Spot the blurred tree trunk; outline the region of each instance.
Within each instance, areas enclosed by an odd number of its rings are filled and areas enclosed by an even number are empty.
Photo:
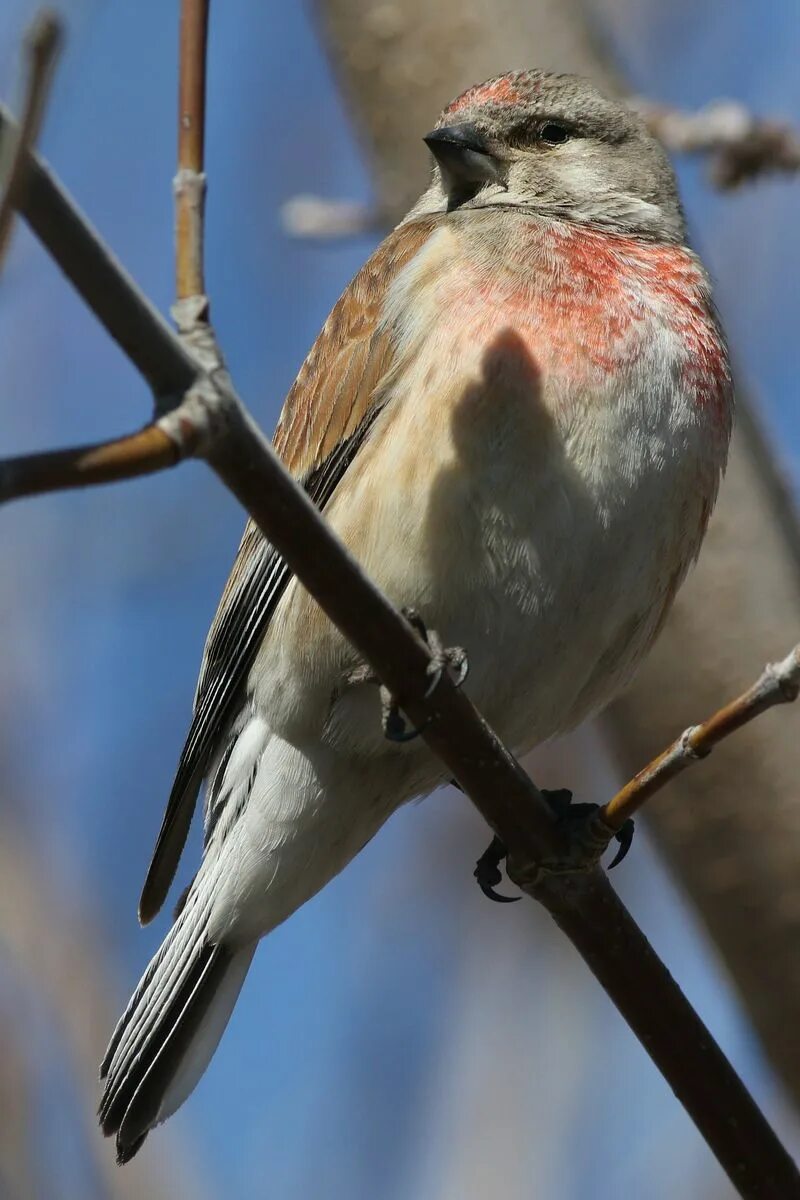
[[[105,969],[110,955],[89,912],[81,912],[74,896],[64,897],[53,884],[47,862],[0,803],[0,873],[4,898],[0,910],[0,953],[14,986],[8,990],[20,1001],[15,1009],[10,1002],[3,1008],[1,1028],[3,1050],[0,1065],[0,1094],[3,1134],[0,1138],[0,1197],[21,1200],[40,1194],[32,1182],[34,1175],[44,1187],[59,1175],[52,1163],[30,1161],[37,1145],[37,1133],[31,1123],[37,1110],[30,1096],[35,1087],[58,1088],[57,1073],[26,1032],[25,993],[31,988],[36,998],[34,1009],[43,1004],[52,1021],[56,1040],[71,1068],[77,1094],[81,1097],[79,1121],[84,1123],[85,1137],[81,1147],[107,1200],[199,1200],[210,1195],[174,1129],[167,1131],[149,1153],[121,1171],[114,1163],[113,1144],[102,1139],[96,1123],[98,1035],[104,1039],[113,1028],[120,1000]]]
[[[800,810],[795,793],[800,771],[800,739],[793,719],[773,713],[742,732],[708,762],[673,783],[668,794],[650,807],[659,840],[717,943],[773,1063],[796,1099],[800,1101],[800,1043],[793,1034],[800,1003],[800,957],[796,953],[800,915],[796,880],[800,871]],[[684,728],[736,694],[757,675],[765,661],[784,655],[798,639],[800,604],[800,531],[772,458],[742,400],[728,473],[703,555],[654,652],[635,683],[605,718],[623,773],[631,774]],[[608,90],[620,86],[592,38],[583,0],[399,0],[377,4],[372,0],[318,0],[320,21],[343,88],[374,169],[379,203],[391,220],[403,213],[422,188],[429,165],[420,140],[446,101],[473,82],[514,67],[532,65],[590,75]]]
[[[0,1057],[0,1111],[4,1115],[0,1127],[0,1195],[6,1200],[34,1200],[37,1194],[35,1170],[31,1152],[33,1140],[30,1135],[32,1116],[29,1093],[30,1064],[26,1062],[19,1043],[10,1003],[6,1001],[0,1011],[0,1043],[2,1050]]]
[[[602,61],[583,17],[582,0],[410,0],[376,3],[372,0],[316,0],[323,32],[358,131],[364,136],[382,210],[394,221],[408,209],[424,187],[431,167],[420,137],[431,128],[441,108],[463,89],[477,81],[514,68],[532,65],[559,71],[571,70],[596,77],[612,88],[610,67]]]

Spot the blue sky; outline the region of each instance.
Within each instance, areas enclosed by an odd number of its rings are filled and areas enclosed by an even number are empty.
[[[437,1199],[450,1195],[453,1162],[477,1119],[500,1171],[509,1169],[504,1131],[522,1122],[518,1193],[570,1200],[591,1191],[598,1200],[626,1195],[670,1196],[718,1180],[701,1144],[639,1048],[541,917],[485,906],[469,875],[486,834],[460,798],[443,795],[398,815],[347,873],[270,938],[257,957],[229,1032],[207,1078],[176,1122],[212,1197]],[[13,507],[0,516],[6,571],[0,587],[7,697],[1,701],[0,751],[12,784],[7,803],[35,834],[46,867],[65,895],[92,907],[102,927],[104,955],[121,1004],[166,926],[138,929],[135,902],[187,720],[203,638],[238,540],[242,513],[201,465],[157,478]],[[304,5],[231,1],[214,7],[208,137],[208,279],[216,324],[238,386],[262,425],[271,429],[293,374],[335,299],[374,244],[369,237],[322,245],[287,240],[279,225],[280,204],[301,191],[366,201],[369,181]],[[175,20],[162,1],[65,4],[70,33],[42,143],[53,164],[139,282],[165,312],[172,295],[170,180],[174,169]],[[147,419],[149,401],[143,386],[25,232],[21,230],[0,291],[1,444],[9,452],[110,436]],[[680,170],[693,231],[719,282],[719,300],[743,374],[760,400],[783,459],[799,478],[796,183],[771,182],[729,199],[711,196],[695,166]],[[638,91],[689,106],[726,94],[800,122],[800,86],[794,61],[800,12],[794,0],[756,7],[741,0],[669,6],[626,0],[626,18],[608,31]],[[781,1104],[708,947],[645,840],[618,880],[625,897],[759,1095],[777,1112]],[[12,95],[15,35],[32,5],[8,0],[0,13],[0,86]],[[578,1151],[549,1127],[538,1071],[584,1135]],[[635,1107],[636,1137],[623,1153],[609,1141],[615,1109]],[[572,764],[557,748],[544,766],[562,786]],[[74,1144],[69,1112],[55,1117],[56,1148]],[[503,1116],[493,1123],[469,1098],[483,1088]],[[597,0],[600,22],[613,4]],[[515,1056],[531,1066],[514,1074]],[[98,1059],[108,1031],[98,1030]]]

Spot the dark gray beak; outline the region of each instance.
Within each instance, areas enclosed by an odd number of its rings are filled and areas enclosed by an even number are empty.
[[[447,190],[474,190],[486,183],[502,183],[504,179],[502,164],[490,151],[488,139],[472,124],[457,124],[442,127],[431,132],[423,139],[438,162]]]

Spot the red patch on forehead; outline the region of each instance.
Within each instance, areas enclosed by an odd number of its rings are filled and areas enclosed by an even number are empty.
[[[522,102],[526,99],[526,95],[519,87],[516,77],[507,75],[495,78],[485,83],[475,85],[464,92],[444,109],[443,116],[450,116],[465,107],[475,104],[514,104]]]

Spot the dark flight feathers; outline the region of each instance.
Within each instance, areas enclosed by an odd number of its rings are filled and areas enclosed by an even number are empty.
[[[320,509],[326,505],[356,455],[381,407],[381,386],[392,366],[393,349],[390,331],[380,320],[387,283],[425,242],[434,225],[432,218],[402,225],[388,237],[352,281],[332,311],[286,398],[274,440],[276,451]],[[143,925],[153,919],[165,901],[188,833],[199,788],[225,730],[234,717],[250,669],[271,618],[291,578],[291,572],[253,523],[248,521],[230,577],[208,635],[195,700],[193,716],[139,903],[139,916]]]

